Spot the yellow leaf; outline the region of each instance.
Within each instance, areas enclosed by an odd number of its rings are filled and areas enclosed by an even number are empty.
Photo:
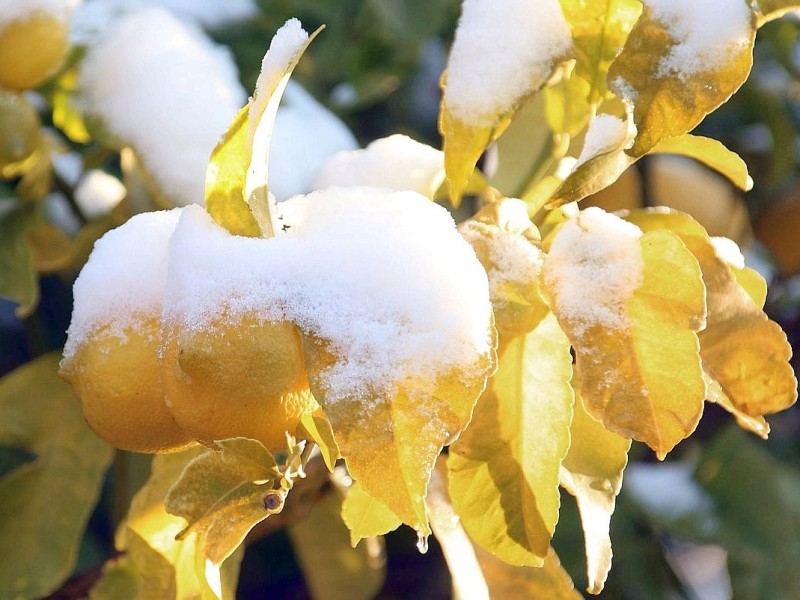
[[[424,537],[430,533],[424,501],[428,480],[436,458],[446,444],[463,430],[470,419],[475,402],[485,385],[486,378],[493,368],[492,357],[482,355],[466,376],[461,370],[455,370],[432,381],[406,379],[384,389],[369,389],[361,396],[330,401],[331,391],[322,375],[324,370],[340,360],[329,349],[325,341],[313,336],[304,336],[304,353],[310,386],[315,397],[323,408],[331,424],[342,455],[352,476],[368,494],[386,506],[401,522],[410,526]]]
[[[383,504],[364,491],[362,486],[356,482],[350,487],[342,505],[342,518],[350,531],[351,546],[355,547],[361,539],[383,535],[396,529],[401,524],[397,517]]]
[[[796,9],[800,9],[800,2],[789,0],[758,0],[758,26],[760,27],[768,22],[781,17],[790,12]]]
[[[693,10],[681,9],[683,14],[673,15],[674,9],[668,6],[661,6],[656,10],[644,2],[644,11],[631,32],[620,54],[612,64],[609,73],[610,86],[616,95],[633,104],[633,113],[638,135],[629,153],[635,157],[643,156],[666,138],[682,135],[692,130],[707,115],[729,99],[748,77],[752,64],[752,53],[757,22],[746,0],[730,0],[741,14],[725,28],[716,27],[708,31],[703,31],[702,20],[717,18],[712,2]]]
[[[632,212],[628,219],[645,230],[670,230],[680,236],[699,262],[707,289],[708,317],[707,327],[700,334],[701,355],[704,369],[710,378],[718,383],[722,392],[730,401],[736,410],[755,418],[782,410],[793,404],[797,397],[797,382],[789,362],[792,352],[785,335],[778,325],[767,317],[745,288],[741,286],[728,264],[718,256],[704,229],[688,215],[674,211],[643,211]],[[754,274],[750,272],[747,277],[754,278]]]
[[[477,547],[476,553],[489,589],[490,597],[494,599],[511,600],[545,599],[550,600],[582,600],[583,596],[574,589],[574,584],[570,576],[561,564],[558,557],[551,547],[548,551],[541,567],[525,567],[509,565]]]
[[[733,415],[737,423],[740,427],[753,433],[764,439],[768,438],[770,431],[770,427],[764,416],[750,416],[736,408],[732,401],[723,391],[719,383],[706,374],[706,381],[708,390],[708,394],[707,400],[717,404]]]
[[[219,568],[214,568],[205,559],[201,539],[195,532],[179,540],[175,539],[185,526],[185,519],[166,513],[164,499],[173,483],[177,480],[188,463],[203,452],[202,447],[194,447],[185,451],[154,456],[150,478],[134,498],[127,516],[118,530],[116,545],[118,550],[125,551],[141,579],[141,586],[138,599],[158,598],[182,600],[190,598],[204,600],[232,600],[235,589],[226,576],[237,572],[243,553],[239,551],[233,555]]]
[[[573,393],[569,384],[572,370],[569,344],[553,315],[549,314],[528,334],[501,340],[498,370],[477,405],[470,425],[457,442],[451,446],[448,461],[451,497],[464,526],[473,541],[506,562],[518,565],[541,566],[548,552],[550,542],[558,517],[560,502],[558,487],[560,465],[569,445],[569,424],[572,418]]]
[[[182,538],[192,530],[201,533],[205,555],[213,564],[219,565],[236,550],[252,527],[282,508],[283,498],[273,491],[273,485],[281,476],[273,457],[260,442],[244,438],[234,438],[217,442],[218,448],[206,451],[189,462],[174,485],[170,488],[165,501],[168,513],[185,518],[189,525],[178,535]],[[270,497],[276,505],[269,506]]]
[[[539,278],[543,256],[538,246],[539,232],[528,217],[525,203],[516,199],[503,198],[495,202],[486,204],[473,218],[459,225],[459,232],[470,244],[488,275],[490,283],[490,295],[497,328],[502,336],[520,335],[532,330],[550,311],[540,289]]]
[[[587,99],[590,104],[597,104],[608,95],[606,80],[610,65],[619,52],[642,10],[640,2],[634,0],[561,0],[562,9],[572,31],[577,59],[575,74],[589,84]]]
[[[747,165],[737,154],[729,150],[719,141],[709,138],[688,134],[665,139],[660,142],[652,149],[653,153],[677,154],[695,159],[725,176],[738,187],[746,192],[752,189],[753,182],[748,173]]]
[[[332,429],[330,423],[322,410],[318,408],[312,413],[305,412],[301,415],[296,435],[300,438],[311,440],[316,444],[319,449],[326,466],[330,472],[333,472],[335,462],[341,457],[338,447],[334,438]]]
[[[661,459],[679,442],[694,430],[701,416],[705,394],[697,333],[705,324],[705,289],[697,261],[678,237],[668,232],[651,232],[641,235],[617,218],[595,207],[582,212],[576,220],[563,225],[554,238],[544,269],[544,282],[554,311],[574,348],[582,398],[588,411],[611,431],[647,443]]]
[[[602,590],[611,566],[612,551],[609,530],[611,516],[614,511],[616,498],[621,488],[623,472],[627,464],[627,454],[632,442],[608,430],[584,409],[581,399],[576,397],[574,416],[570,431],[571,444],[561,472],[561,485],[577,499],[584,535],[587,560],[588,592],[596,595]]]
[[[314,600],[371,600],[381,590],[385,576],[385,563],[376,556],[365,543],[356,548],[350,546],[347,529],[341,521],[342,502],[336,493],[327,493],[312,509],[309,515],[291,525],[288,530],[292,545],[303,571],[305,579]]]
[[[275,54],[266,53],[256,87],[256,94],[244,108],[239,111],[226,133],[213,152],[206,173],[205,198],[207,210],[216,221],[235,235],[272,237],[276,225],[272,207],[273,201],[269,199],[267,164],[272,131],[280,101],[291,74],[306,49],[323,27],[303,38],[298,21],[288,21],[276,34],[271,45]]]
[[[577,76],[568,68],[562,68],[563,76],[556,82],[543,89],[541,96],[545,97],[547,122],[552,132],[573,137],[579,134],[589,121],[593,112],[593,108],[588,101],[590,90],[589,83]]]

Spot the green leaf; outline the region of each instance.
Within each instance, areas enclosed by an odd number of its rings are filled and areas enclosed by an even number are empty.
[[[327,418],[321,410],[318,410],[313,413],[306,412],[301,415],[297,430],[297,434],[299,438],[309,439],[315,443],[319,449],[326,466],[330,472],[333,472],[335,463],[340,457],[338,446],[336,443],[330,423]]]
[[[401,524],[398,518],[383,504],[364,491],[362,486],[355,482],[350,488],[343,502],[341,515],[350,532],[351,545],[355,547],[361,539],[379,536],[394,530]]]
[[[653,231],[640,236],[620,223],[618,218],[593,207],[582,212],[575,221],[564,224],[555,236],[544,269],[544,282],[554,311],[574,348],[580,383],[580,394],[588,411],[608,429],[626,437],[645,442],[662,458],[679,442],[694,431],[702,413],[705,390],[699,353],[698,331],[705,325],[705,288],[697,260],[677,236],[668,232]]]
[[[734,427],[724,431],[706,446],[695,472],[695,479],[714,501],[717,518],[716,539],[728,550],[728,568],[731,578],[733,597],[739,600],[776,600],[800,597],[800,580],[797,576],[797,566],[800,562],[800,538],[796,535],[800,521],[800,474],[785,461],[781,462],[772,457],[761,443],[757,443]]]
[[[126,551],[142,582],[138,597],[142,600],[152,598],[181,600],[185,598],[196,598],[200,600],[233,600],[238,570],[243,553],[241,549],[235,553],[218,569],[206,559],[202,538],[193,532],[177,540],[185,525],[185,520],[166,511],[164,499],[168,491],[191,461],[201,455],[203,448],[198,446],[184,451],[154,456],[150,478],[133,499],[129,512],[118,530],[116,544],[118,550]]]
[[[353,479],[359,483],[368,494],[383,504],[403,522],[413,528],[423,537],[430,533],[424,501],[428,482],[436,458],[447,443],[464,429],[469,421],[476,399],[480,394],[493,367],[492,356],[481,356],[466,377],[459,369],[440,375],[434,381],[403,380],[387,389],[369,389],[354,397],[329,399],[331,390],[322,373],[341,359],[329,350],[327,341],[311,336],[303,336],[305,363],[311,389],[329,419],[343,458]]]
[[[699,263],[707,290],[708,319],[706,327],[699,335],[703,367],[708,376],[719,384],[720,390],[730,401],[736,410],[755,418],[785,409],[797,400],[797,382],[789,362],[792,350],[779,326],[767,317],[745,288],[740,285],[736,276],[726,262],[718,256],[705,230],[691,216],[675,211],[643,210],[632,212],[627,219],[646,231],[670,230],[680,236]],[[763,428],[759,422],[756,432],[762,435]]]
[[[316,504],[307,517],[296,522],[289,527],[288,532],[311,594],[315,600],[339,600],[343,598],[355,600],[368,600],[374,598],[381,588],[385,578],[385,565],[367,544],[361,544],[357,547],[351,547],[348,531],[341,519],[342,502],[336,493],[328,493]]]
[[[719,141],[709,138],[686,134],[680,136],[664,139],[653,148],[652,153],[678,154],[692,158],[715,170],[726,177],[735,185],[746,192],[752,189],[753,183],[752,179],[749,175],[746,163],[735,153],[729,150]]]
[[[171,514],[182,517],[188,522],[186,528],[177,535],[183,537],[192,531],[199,532],[203,540],[205,554],[211,562],[218,566],[241,544],[247,534],[255,525],[282,508],[284,495],[272,489],[281,476],[273,457],[260,442],[244,438],[233,438],[217,442],[218,449],[209,450],[189,462],[174,485],[170,488],[165,501],[167,511]],[[269,504],[270,500],[276,503],[273,507]]]
[[[28,237],[36,221],[34,210],[28,206],[20,206],[0,213],[0,295],[10,299],[18,304],[16,312],[19,317],[24,317],[31,313],[38,303],[39,297],[38,279],[33,256],[28,243]]]
[[[621,489],[623,472],[627,464],[627,456],[632,442],[608,430],[586,411],[580,398],[576,397],[573,422],[570,429],[571,444],[561,472],[561,485],[577,499],[584,535],[587,561],[588,593],[597,594],[602,590],[611,566],[612,549],[609,530],[611,517],[614,511],[616,498]]]
[[[451,498],[465,529],[476,543],[504,561],[518,565],[541,566],[548,552],[550,541],[557,521],[560,501],[558,486],[560,465],[569,445],[569,425],[572,419],[573,392],[569,384],[572,372],[569,344],[553,315],[549,314],[528,334],[503,340],[498,353],[499,368],[477,405],[471,423],[456,443],[451,446],[448,461]]]
[[[576,75],[589,84],[587,99],[590,104],[598,104],[609,95],[606,80],[609,68],[621,48],[642,11],[641,4],[635,0],[561,0],[561,5],[565,16],[571,28],[576,54]]]
[[[612,64],[609,73],[610,87],[615,94],[633,105],[634,121],[639,132],[629,154],[637,158],[650,151],[662,140],[689,132],[707,115],[729,99],[748,77],[752,64],[752,52],[755,36],[756,20],[745,0],[730,0],[741,5],[741,19],[748,22],[732,22],[728,28],[716,27],[705,33],[699,24],[704,18],[717,19],[712,2],[672,19],[673,8],[661,7],[667,14],[663,18],[645,2],[643,13],[632,30],[620,54]],[[711,46],[708,37],[716,33],[720,37]]]
[[[104,567],[102,576],[92,588],[89,595],[89,600],[138,600],[142,580],[128,556],[114,561],[110,561]]]
[[[0,571],[0,598],[38,598],[48,595],[67,578],[75,566],[84,529],[98,498],[104,475],[113,455],[113,449],[94,435],[84,421],[79,403],[66,383],[57,377],[60,353],[51,353],[21,367],[0,380],[0,446],[19,448],[35,455],[35,460],[23,464],[0,479]]]
[[[283,53],[276,56],[267,51],[256,87],[256,94],[245,107],[239,111],[226,133],[213,152],[206,173],[205,199],[207,210],[215,220],[233,234],[253,237],[274,235],[273,200],[269,199],[267,164],[272,131],[282,95],[294,69],[306,49],[322,28],[314,32],[301,44],[298,39],[290,39],[292,32],[281,27],[271,42]],[[287,44],[293,44],[292,52],[287,53]]]
[[[78,83],[78,69],[73,67],[61,74],[55,81],[52,96],[52,112],[53,122],[70,140],[79,144],[87,144],[92,140],[83,116],[80,111],[76,98]]]

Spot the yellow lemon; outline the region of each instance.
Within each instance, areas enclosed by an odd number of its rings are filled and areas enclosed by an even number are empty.
[[[163,378],[169,407],[179,426],[199,441],[209,444],[216,440],[234,437],[246,437],[260,441],[271,451],[286,448],[285,432],[294,434],[301,415],[313,411],[317,405],[310,391],[304,366],[302,343],[299,331],[292,323],[286,321],[270,322],[247,316],[230,319],[223,318],[200,330],[168,326],[164,344],[163,361]]]
[[[9,89],[20,90],[33,88],[42,83],[55,73],[64,60],[69,47],[67,24],[55,16],[45,12],[35,12],[23,17],[0,25],[0,85]]]
[[[166,406],[161,378],[158,353],[161,322],[159,318],[133,319],[121,334],[108,327],[101,328],[90,335],[61,366],[60,375],[69,382],[80,399],[86,420],[97,435],[116,447],[135,452],[162,452],[180,449],[192,443],[194,439],[179,428]]]

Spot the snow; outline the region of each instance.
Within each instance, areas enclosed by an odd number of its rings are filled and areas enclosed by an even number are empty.
[[[138,318],[160,314],[167,272],[167,259],[168,241],[178,222],[181,209],[137,214],[121,226],[108,232],[97,241],[89,258],[75,282],[73,290],[74,298],[73,311],[63,358],[68,361],[79,347],[99,328],[110,325],[112,333],[122,336],[126,326],[135,323]]]
[[[74,13],[71,28],[73,41],[77,43],[86,43],[100,34],[116,19],[124,15],[134,13],[146,8],[161,7],[167,10],[177,17],[210,29],[222,28],[254,17],[260,13],[253,0],[85,0],[77,5]]]
[[[280,236],[268,239],[233,237],[213,222],[205,211],[193,206],[185,209],[171,242],[168,283],[165,295],[164,323],[187,328],[211,328],[223,318],[234,320],[245,314],[266,320],[289,319],[307,333],[328,341],[339,360],[322,374],[331,401],[347,398],[363,398],[379,390],[391,391],[402,378],[413,377],[432,384],[434,377],[458,368],[465,377],[491,349],[488,331],[491,312],[486,274],[468,244],[461,238],[449,213],[426,198],[413,192],[394,193],[372,188],[335,188],[289,199],[278,207],[287,230]]]
[[[315,175],[326,161],[337,153],[351,151],[359,148],[356,139],[344,123],[334,114],[318,102],[296,82],[289,81],[274,125],[269,160],[269,188],[278,200],[282,201],[292,196],[309,192],[320,187],[313,184]]]
[[[628,136],[628,125],[626,121],[609,114],[599,114],[592,119],[587,130],[583,147],[579,156],[572,168],[574,170],[593,158],[621,147]]]
[[[718,257],[728,264],[736,268],[745,269],[745,258],[737,243],[726,237],[716,236],[710,238],[716,254]]]
[[[81,66],[80,87],[86,112],[99,118],[113,135],[133,147],[161,190],[177,205],[203,202],[206,164],[217,142],[238,110],[246,102],[246,95],[239,82],[237,70],[228,50],[215,44],[201,31],[182,22],[163,9],[149,8],[117,19],[90,48]]]
[[[75,200],[81,211],[86,218],[91,220],[108,213],[121,202],[126,195],[127,191],[125,187],[119,179],[101,170],[94,169],[87,172],[80,181],[75,190]]]
[[[458,229],[462,236],[474,247],[478,248],[481,244],[485,244],[488,251],[489,264],[485,266],[489,280],[491,301],[494,307],[501,307],[508,303],[508,284],[526,286],[538,279],[544,262],[544,256],[540,249],[519,231],[505,229],[473,219],[462,222]],[[523,201],[515,199],[505,199],[505,210],[516,209],[520,216],[514,221],[520,223],[530,223],[527,213],[527,206]]]
[[[527,0],[465,0],[448,63],[445,103],[447,110],[457,119],[473,125],[491,127],[496,123],[497,117],[508,112],[529,93],[541,87],[551,75],[553,64],[569,55],[572,45],[570,29],[557,0],[540,0],[534,3]]]
[[[441,151],[416,141],[404,135],[397,134],[371,142],[365,149],[338,153],[325,162],[314,179],[314,189],[321,189],[336,186],[365,186],[385,188],[396,191],[411,190],[426,196],[432,198],[444,180],[444,155]]]
[[[61,20],[66,20],[78,0],[0,0],[0,29],[6,24],[16,20],[29,18],[37,14],[49,14]]]
[[[737,54],[749,47],[753,34],[753,13],[745,0],[643,0],[644,5],[652,12],[652,17],[663,26],[678,43],[672,46],[660,64],[660,76],[676,75],[682,78],[702,72],[711,72],[721,67]]]
[[[643,281],[643,263],[639,241],[642,232],[635,226],[599,208],[591,207],[581,212],[576,219],[565,222],[556,235],[545,261],[543,273],[545,285],[552,297],[554,308],[560,319],[568,319],[579,336],[592,326],[619,330],[627,326],[626,303]]]

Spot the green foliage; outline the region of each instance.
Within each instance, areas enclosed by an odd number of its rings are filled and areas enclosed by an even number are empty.
[[[56,376],[60,353],[50,353],[24,366],[0,380],[0,448],[23,449],[33,455],[31,459],[0,478],[0,569],[0,598],[39,598],[54,591],[74,569],[83,532],[93,507],[99,496],[102,480],[113,454],[112,449],[93,434],[83,420],[79,403],[67,385]]]
[[[0,295],[15,301],[18,305],[17,312],[20,316],[28,315],[36,306],[39,294],[38,281],[33,258],[28,242],[28,237],[35,218],[33,209],[28,206],[20,206],[12,201],[5,200],[10,205],[6,211],[0,205]]]

